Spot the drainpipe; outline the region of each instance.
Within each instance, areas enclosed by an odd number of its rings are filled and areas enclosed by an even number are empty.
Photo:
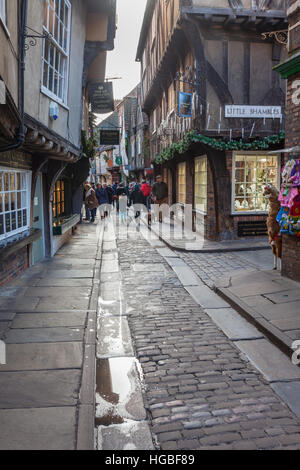
[[[25,53],[26,31],[27,22],[28,6],[28,0],[22,0],[21,13],[19,44],[20,55],[19,62],[19,99],[20,103],[19,107],[21,118],[21,124],[18,133],[14,142],[8,145],[0,147],[0,153],[19,148],[23,145],[25,140],[24,123],[24,102],[25,68]]]

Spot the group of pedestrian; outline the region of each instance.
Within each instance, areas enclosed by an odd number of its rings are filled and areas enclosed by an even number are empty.
[[[97,209],[100,205],[101,210],[100,215],[102,220],[110,214],[110,208],[113,201],[113,188],[106,183],[99,184],[84,182],[84,201],[86,212],[86,219],[94,224],[97,213]]]
[[[144,179],[141,183],[132,181],[129,185],[122,182],[111,186],[105,183],[95,185],[94,183],[84,183],[84,201],[86,209],[86,219],[93,223],[96,217],[98,207],[100,206],[101,210],[100,215],[102,220],[109,215],[113,204],[120,216],[121,222],[125,223],[127,218],[127,208],[133,205],[135,209],[135,219],[139,219],[144,206],[148,213],[148,222],[151,223],[151,204],[153,203],[160,206],[168,203],[168,185],[163,180],[161,175],[156,176],[156,183],[152,186]],[[162,222],[162,212],[159,210],[159,222]]]

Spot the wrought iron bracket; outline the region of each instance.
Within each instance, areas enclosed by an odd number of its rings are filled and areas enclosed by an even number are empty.
[[[267,40],[265,39],[271,38],[275,38],[275,40],[279,43],[285,45],[287,48],[288,44],[288,30],[278,30],[280,31],[276,31],[266,32],[262,33],[262,39]]]
[[[27,26],[25,36],[26,41],[25,46],[25,51],[28,51],[30,47],[35,47],[37,44],[37,40],[40,39],[44,39],[49,40],[53,37],[52,34],[46,33],[42,34]],[[27,41],[28,39],[28,43]]]

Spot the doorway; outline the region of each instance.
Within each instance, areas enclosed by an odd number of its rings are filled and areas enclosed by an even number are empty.
[[[32,264],[34,265],[38,263],[45,257],[44,236],[44,226],[43,207],[43,203],[42,178],[40,173],[37,180],[34,198],[33,211],[34,211],[33,216],[33,228],[38,229],[42,231],[42,237],[38,240],[33,243],[32,256]]]

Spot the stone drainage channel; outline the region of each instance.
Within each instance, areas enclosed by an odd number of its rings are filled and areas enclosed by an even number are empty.
[[[155,448],[147,420],[147,416],[143,400],[143,383],[142,370],[138,361],[135,357],[127,318],[128,314],[122,291],[122,282],[118,258],[118,253],[114,228],[112,220],[108,220],[105,226],[102,250],[102,260],[100,278],[100,294],[98,306],[97,323],[96,381],[95,448],[99,450],[154,450]]]
[[[142,370],[134,354],[127,317],[130,312],[126,310],[122,288],[122,282],[118,259],[118,253],[113,222],[108,220],[104,234],[101,273],[101,295],[99,299],[98,322],[96,412],[96,448],[100,450],[151,450],[157,448],[151,435],[143,400],[143,385]],[[158,237],[142,224],[139,231],[173,269],[185,289],[214,322],[244,355],[246,361],[250,361],[263,375],[273,389],[300,419],[300,404],[298,399],[300,391],[300,368],[293,365],[290,359],[286,356],[260,332],[206,285],[178,255],[167,247]]]

